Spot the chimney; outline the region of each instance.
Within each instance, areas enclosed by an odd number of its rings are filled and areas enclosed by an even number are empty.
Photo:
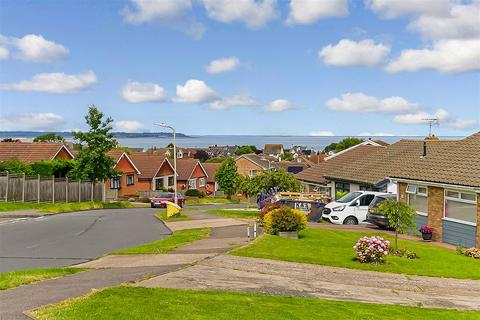
[[[427,155],[427,144],[425,140],[423,143],[423,151],[422,158],[426,157]]]

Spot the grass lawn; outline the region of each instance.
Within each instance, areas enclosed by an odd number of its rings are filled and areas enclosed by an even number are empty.
[[[208,210],[207,213],[211,214],[216,215],[233,218],[255,218],[258,216],[259,212],[258,210],[240,210],[220,209],[215,209],[211,210]]]
[[[186,205],[198,205],[219,204],[241,203],[241,199],[237,198],[229,199],[224,198],[208,197],[203,197],[205,198],[191,199],[187,199],[186,201]]]
[[[135,247],[129,248],[124,249],[110,253],[118,255],[121,254],[159,254],[166,253],[175,249],[178,247],[188,244],[196,240],[199,240],[208,237],[211,230],[210,228],[200,228],[196,229],[181,230],[177,231],[172,235],[162,239],[152,242],[143,244]]]
[[[163,221],[169,222],[180,221],[192,220],[191,219],[189,216],[184,215],[181,213],[171,217],[167,217],[167,215],[166,210],[162,210],[155,213],[155,217]]]
[[[480,313],[440,309],[430,309],[424,308],[336,301],[311,298],[303,298],[241,293],[209,291],[185,291],[170,289],[158,289],[122,286],[98,291],[83,297],[65,301],[55,305],[45,307],[34,312],[34,316],[41,320],[68,319],[96,320],[101,319],[168,319],[172,320],[189,319],[219,319],[238,320],[255,319],[270,320],[313,319],[326,320],[337,319],[378,320],[433,319],[440,320],[453,319],[458,320],[467,319],[471,320],[480,319]]]
[[[52,268],[48,269],[23,270],[4,273],[0,274],[0,290],[3,290],[34,282],[67,275],[77,273],[86,270],[81,268]]]
[[[391,255],[387,256],[386,263],[381,265],[363,264],[356,261],[353,247],[357,240],[364,235],[381,235],[393,242],[393,238],[379,232],[371,234],[323,229],[306,229],[300,233],[301,238],[297,240],[281,238],[277,236],[263,235],[248,246],[234,250],[231,254],[242,256],[246,256],[315,264],[367,270],[418,275],[471,279],[480,279],[480,261],[458,254],[454,251],[433,246],[426,243],[404,240],[399,240],[399,248],[407,248],[417,253],[420,258],[411,260]]]
[[[117,202],[107,203],[97,202],[55,203],[56,204],[40,203],[41,204],[35,203],[10,202],[4,203],[0,203],[0,216],[2,212],[10,211],[27,210],[37,210],[43,212],[53,213],[57,213],[75,211],[79,211],[95,209],[108,209],[125,208],[132,207],[131,203],[127,202]]]

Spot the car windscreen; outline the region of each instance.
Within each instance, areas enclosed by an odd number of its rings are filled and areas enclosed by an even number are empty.
[[[359,192],[351,192],[341,198],[337,200],[336,201],[336,202],[343,203],[348,203],[360,196],[363,193]]]
[[[156,198],[173,198],[173,194],[167,193],[163,193],[165,194],[158,194],[160,195]]]

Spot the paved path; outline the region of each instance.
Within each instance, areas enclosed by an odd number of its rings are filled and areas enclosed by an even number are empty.
[[[153,241],[168,235],[172,232],[152,214],[159,209],[141,208],[132,208],[130,209],[106,209],[77,212],[20,220],[3,221],[0,225],[0,273],[16,270],[67,266],[84,262],[112,251]]]
[[[226,255],[221,255],[210,259],[202,260],[193,266],[146,280],[136,284],[138,286],[186,289],[240,291],[253,292],[280,295],[305,296],[329,299],[416,306],[459,309],[480,310],[480,281],[448,279],[403,275],[314,265]]]

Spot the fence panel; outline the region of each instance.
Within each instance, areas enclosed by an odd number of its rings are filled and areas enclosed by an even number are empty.
[[[65,178],[56,178],[55,181],[54,188],[55,198],[55,202],[66,202],[66,183],[67,183]]]
[[[68,202],[79,202],[79,186],[78,181],[74,180],[70,181],[69,180],[68,189]]]
[[[91,195],[92,190],[92,186],[91,182],[87,181],[85,182],[81,182],[80,186],[81,190],[80,194],[81,196],[81,201],[90,201],[92,200]]]
[[[8,201],[12,201],[13,202],[18,201],[22,201],[23,187],[23,174],[18,174],[12,175],[14,174],[10,175],[9,176],[7,181],[8,187],[8,193],[7,197]]]
[[[38,202],[38,181],[39,177],[37,176],[26,176],[25,178],[24,193],[24,201],[27,202]]]
[[[7,184],[8,178],[8,174],[5,172],[0,172],[0,201],[6,201]]]
[[[53,198],[53,179],[50,177],[41,177],[40,180],[40,202],[47,202],[51,203]]]

